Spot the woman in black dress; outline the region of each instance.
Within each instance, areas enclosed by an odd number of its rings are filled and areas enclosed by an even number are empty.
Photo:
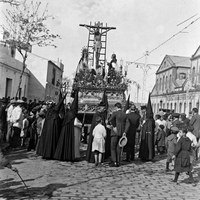
[[[36,153],[46,159],[53,159],[57,145],[58,140],[60,135],[61,127],[61,119],[59,115],[60,110],[63,104],[64,98],[65,100],[66,94],[60,101],[56,106],[54,103],[50,103],[48,106],[48,108],[44,124],[41,135],[41,137],[37,152]]]
[[[67,110],[64,117],[62,125],[61,133],[58,141],[56,150],[53,158],[61,161],[75,161],[75,152],[74,143],[75,145],[74,138],[74,122],[76,115],[78,111],[78,91],[75,91],[75,96],[71,106],[67,108]]]

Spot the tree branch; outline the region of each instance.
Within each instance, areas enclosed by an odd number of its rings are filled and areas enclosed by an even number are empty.
[[[2,1],[2,3],[6,3],[17,6],[21,3],[20,2],[15,0],[0,0],[0,4]]]

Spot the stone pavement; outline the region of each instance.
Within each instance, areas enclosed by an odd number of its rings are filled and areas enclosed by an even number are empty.
[[[180,175],[179,184],[177,184],[170,182],[174,176],[174,172],[165,173],[165,157],[156,156],[155,161],[144,163],[138,160],[130,163],[124,162],[122,166],[118,167],[109,167],[107,163],[100,167],[95,167],[94,164],[90,164],[85,161],[76,162],[72,163],[68,162],[63,162],[52,160],[42,160],[41,157],[36,156],[34,152],[28,152],[25,150],[18,150],[10,153],[8,157],[12,162],[14,167],[18,169],[20,174],[28,187],[28,191],[16,173],[6,168],[4,169],[0,169],[0,200],[9,199],[51,199],[55,200],[72,199],[77,200],[81,199],[86,200],[105,200],[126,200],[130,199],[143,200],[149,199],[156,200],[200,200],[200,162],[196,162],[194,175],[196,184],[188,184],[188,176],[184,173]]]

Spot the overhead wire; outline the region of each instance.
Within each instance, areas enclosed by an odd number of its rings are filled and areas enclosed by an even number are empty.
[[[188,21],[193,18],[197,15],[198,15],[198,13],[185,20],[178,24],[176,25],[178,26]]]
[[[44,60],[55,62],[58,62],[53,60],[52,60],[38,55],[31,52],[28,52],[28,53],[40,58]]]
[[[193,24],[200,19],[200,17],[197,18],[191,22],[186,26],[176,33],[166,40],[156,47],[150,51],[148,51],[148,55],[150,54],[159,48],[172,39],[176,36],[181,33]],[[142,63],[137,63],[137,61],[145,57],[147,55],[144,55],[140,57],[139,58],[132,62],[133,61],[127,61],[127,63],[132,64],[137,64],[135,65],[140,64],[144,64]],[[197,14],[195,15],[181,23],[182,24],[192,18],[196,16]],[[159,65],[156,64],[151,64],[157,66]],[[174,63],[176,64],[180,63],[178,62]],[[182,62],[184,61],[179,61]]]
[[[185,30],[200,19],[200,17],[197,18],[191,22],[186,26],[176,33],[160,44],[156,47],[149,51],[147,52],[150,54],[159,48],[172,39],[176,36],[183,32]],[[135,63],[139,60],[145,57],[145,55],[144,55],[140,57],[131,63]],[[187,22],[189,20],[188,18]]]

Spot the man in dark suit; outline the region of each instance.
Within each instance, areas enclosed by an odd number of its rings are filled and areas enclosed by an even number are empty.
[[[194,130],[193,129],[193,134],[196,136],[197,140],[197,142],[199,142],[200,136],[200,115],[198,114],[198,110],[197,108],[193,108],[192,111],[192,117],[190,121],[190,125],[193,126]],[[196,160],[198,160],[198,154],[199,148],[196,148]]]
[[[113,127],[111,130],[111,156],[112,162],[111,166],[116,167],[118,167],[120,164],[121,158],[120,160],[121,154],[121,149],[118,144],[120,139],[125,131],[126,121],[126,114],[122,111],[122,107],[121,103],[116,103],[115,105],[116,111],[113,112],[109,120],[109,122],[112,126]]]
[[[124,150],[126,153],[126,161],[129,162],[132,160],[132,162],[135,158],[135,141],[137,128],[139,127],[140,121],[140,115],[136,113],[136,108],[134,104],[132,104],[130,108],[130,111],[127,115],[127,119],[129,122],[130,123],[126,123],[126,127],[125,130],[127,139],[127,143],[124,149]]]

